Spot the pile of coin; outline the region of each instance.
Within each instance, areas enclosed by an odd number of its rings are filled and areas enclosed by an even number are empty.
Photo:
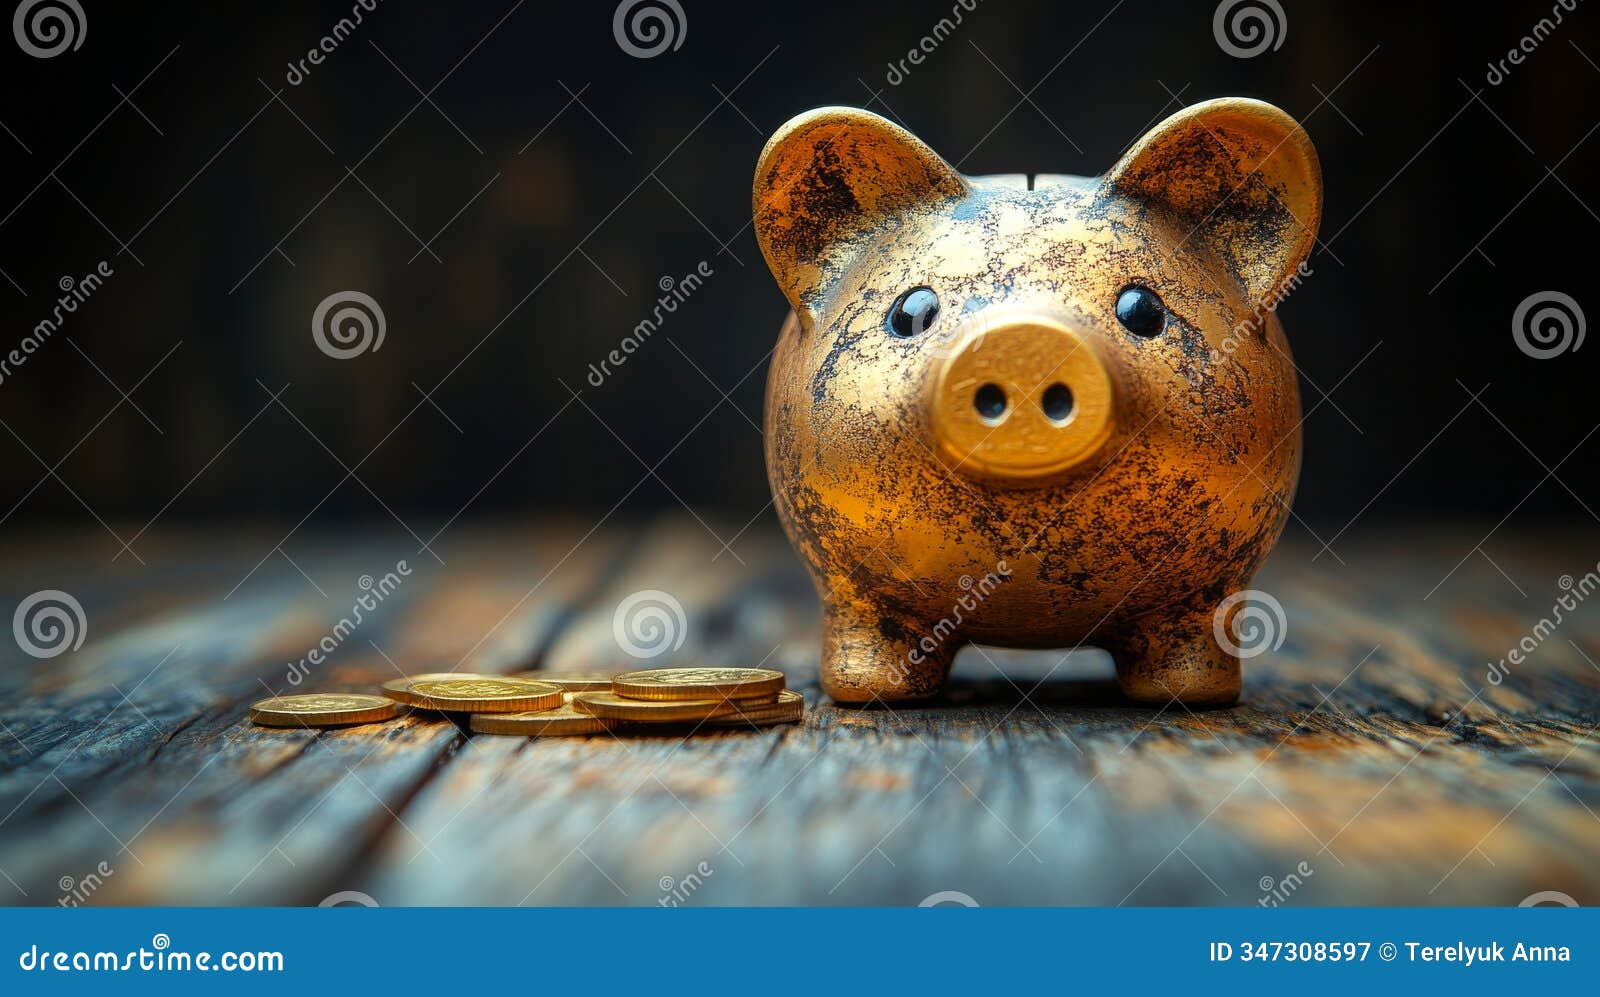
[[[252,704],[249,719],[261,726],[328,727],[388,721],[400,715],[403,709],[470,714],[469,728],[476,733],[533,736],[639,733],[662,725],[692,725],[697,729],[761,727],[801,720],[804,697],[786,689],[783,672],[757,668],[664,668],[619,674],[537,671],[501,676],[454,673],[425,673],[384,682],[380,694],[306,694],[275,697]]]

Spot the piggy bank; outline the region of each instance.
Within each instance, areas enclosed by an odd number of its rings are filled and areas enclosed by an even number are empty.
[[[817,586],[823,609],[822,689],[838,703],[923,699],[941,690],[955,652],[966,643],[1031,648],[1103,647],[1114,657],[1120,689],[1136,701],[1218,706],[1236,701],[1242,682],[1234,626],[1239,597],[1285,527],[1301,461],[1300,406],[1294,364],[1275,306],[1299,285],[1321,216],[1321,169],[1307,134],[1281,109],[1250,99],[1220,99],[1185,108],[1140,137],[1106,175],[965,176],[904,128],[864,110],[829,106],[794,117],[767,142],[754,177],[754,233],[790,308],[772,359],[765,404],[766,462],[777,513]]]

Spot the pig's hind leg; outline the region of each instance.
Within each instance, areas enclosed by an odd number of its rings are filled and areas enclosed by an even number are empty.
[[[1165,705],[1176,702],[1189,706],[1219,707],[1232,705],[1239,697],[1242,682],[1240,662],[1236,653],[1218,642],[1214,626],[1215,609],[1201,611],[1190,609],[1172,612],[1156,612],[1132,622],[1123,635],[1111,642],[1119,686],[1125,695],[1138,701]]]

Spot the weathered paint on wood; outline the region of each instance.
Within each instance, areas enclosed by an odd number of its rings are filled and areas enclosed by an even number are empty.
[[[1119,698],[1104,654],[964,650],[948,697],[917,709],[845,710],[818,702],[819,619],[809,584],[779,535],[757,527],[722,552],[739,524],[677,516],[638,529],[552,521],[525,528],[455,528],[436,546],[442,565],[404,535],[321,536],[252,567],[277,536],[153,536],[140,543],[146,567],[64,539],[4,552],[6,604],[46,586],[75,593],[90,623],[82,649],[45,661],[10,653],[0,674],[0,891],[9,903],[52,904],[108,863],[87,903],[316,903],[337,891],[365,891],[382,904],[916,903],[936,892],[958,890],[985,904],[1515,903],[1540,890],[1600,903],[1600,664],[1600,607],[1582,606],[1551,632],[1534,632],[1570,577],[1594,570],[1594,537],[1499,536],[1475,554],[1481,531],[1432,528],[1342,539],[1335,557],[1291,536],[1257,582],[1286,607],[1286,643],[1251,662],[1240,707],[1209,712],[1131,706]],[[617,603],[644,588],[671,592],[684,607],[683,646],[653,663],[759,664],[782,668],[809,702],[804,724],[758,731],[535,740],[469,734],[441,719],[314,733],[253,728],[243,716],[250,700],[292,687],[289,670],[351,611],[361,574],[381,576],[403,558],[412,572],[298,687],[363,689],[405,670],[634,667],[611,633]],[[1494,682],[1488,668],[1527,636],[1538,648]]]

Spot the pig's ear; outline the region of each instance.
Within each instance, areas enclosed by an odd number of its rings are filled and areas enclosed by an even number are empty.
[[[861,109],[827,106],[803,114],[785,123],[767,143],[758,163],[753,190],[754,227],[759,245],[773,273],[792,306],[803,310],[848,259],[853,240],[882,226],[896,224],[907,212],[933,207],[964,196],[968,187],[962,176],[915,136],[883,118]]]
[[[1306,259],[1314,243],[1321,216],[1322,182],[1318,159],[1309,137],[1297,122],[1277,107],[1251,99],[1229,98],[1198,103],[1173,115],[1139,139],[1103,180],[1114,192],[1137,202],[1159,206],[1175,215],[1186,241],[1207,244],[1238,277],[1254,303],[1264,300]]]

